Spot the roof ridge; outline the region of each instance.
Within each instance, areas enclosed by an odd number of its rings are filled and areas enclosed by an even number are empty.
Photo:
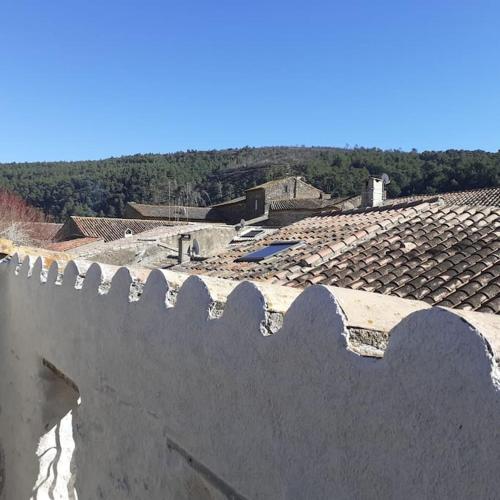
[[[500,206],[495,204],[491,205],[481,205],[473,204],[455,203],[451,203],[447,202],[445,206],[452,207],[466,207],[466,210],[475,210],[476,212],[481,211],[485,209],[490,209],[490,211],[500,211]]]
[[[500,189],[500,186],[490,186],[488,187],[475,188],[465,189],[461,189],[453,191],[448,191],[436,193],[417,193],[400,196],[394,198],[390,198],[390,200],[396,200],[401,198],[405,198],[413,196],[424,196],[431,197],[445,195],[461,193],[469,193],[479,191],[493,190]]]
[[[433,197],[439,197],[444,199],[446,203],[450,203],[450,201],[456,200],[455,204],[475,206],[487,206],[485,202],[494,206],[498,206],[500,194],[500,186],[490,186],[488,187],[474,188],[462,190],[448,191],[439,193],[425,194],[427,193],[411,194],[388,199],[386,203],[397,203],[401,200],[414,200],[418,199],[423,200]]]
[[[213,207],[212,205],[208,206],[185,205],[181,204],[152,204],[146,203],[132,202],[128,202],[129,205],[141,206],[152,207],[177,207],[194,208],[209,209]]]
[[[134,223],[135,222],[141,222],[156,223],[154,222],[162,223],[166,225],[170,225],[173,221],[164,220],[160,219],[145,219],[125,218],[111,217],[89,216],[81,216],[71,215],[70,218],[75,221],[78,220],[94,220],[117,221],[125,221]]]
[[[362,207],[339,211],[331,212],[330,208],[326,206],[326,210],[316,215],[318,217],[332,216],[333,215],[338,216],[351,215],[365,213],[379,212],[396,210],[404,208],[410,208],[421,205],[436,203],[442,203],[438,195],[427,199],[421,199],[408,201],[397,204],[387,205],[382,205],[374,207]]]
[[[270,180],[255,186],[249,188],[245,190],[245,192],[270,186],[282,182],[287,181],[291,179],[295,180],[300,181],[311,186],[319,191],[322,191],[318,188],[317,188],[303,179],[302,176],[292,175],[288,176],[287,176],[277,179],[272,179]]]

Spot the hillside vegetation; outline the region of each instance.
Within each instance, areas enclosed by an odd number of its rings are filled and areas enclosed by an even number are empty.
[[[358,148],[350,149],[314,147],[277,147],[245,148],[217,151],[189,151],[163,155],[157,154],[137,155],[93,161],[23,163],[0,164],[0,186],[16,192],[29,202],[57,220],[73,215],[121,216],[125,205],[129,201],[149,203],[168,203],[206,205],[223,201],[243,194],[244,190],[265,181],[287,175],[303,175],[307,181],[335,196],[356,194],[360,192],[362,181],[370,174],[388,173],[392,181],[389,187],[389,196],[442,192],[499,185],[500,181],[500,152],[450,150],[441,152],[406,152],[402,151]]]

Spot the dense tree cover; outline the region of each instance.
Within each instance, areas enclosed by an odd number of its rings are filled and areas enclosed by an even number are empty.
[[[33,205],[40,208],[47,214],[59,220],[73,214],[88,215],[121,216],[126,202],[191,204],[189,205],[208,205],[242,195],[245,189],[266,181],[286,175],[303,175],[307,181],[335,196],[341,196],[359,193],[364,179],[370,174],[388,173],[392,181],[389,187],[389,196],[442,192],[498,185],[500,181],[500,152],[469,151],[451,150],[439,152],[426,152],[352,148],[267,147],[257,148],[245,148],[217,151],[189,151],[163,155],[157,154],[138,155],[94,161],[18,163],[0,164],[0,186],[16,192]]]

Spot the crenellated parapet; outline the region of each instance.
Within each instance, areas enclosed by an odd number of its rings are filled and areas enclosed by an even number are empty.
[[[34,487],[40,499],[59,491],[71,493],[76,486],[79,499],[256,498],[494,498],[500,490],[500,372],[494,355],[498,353],[498,318],[489,315],[460,313],[379,295],[315,286],[301,292],[290,288],[184,276],[159,270],[146,274],[138,270],[71,261],[46,267],[43,259],[13,257],[0,265],[0,457],[4,457],[0,478],[0,499],[28,498]],[[357,330],[385,332],[385,344],[372,348],[353,338]]]

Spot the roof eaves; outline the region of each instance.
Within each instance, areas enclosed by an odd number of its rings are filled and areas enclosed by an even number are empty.
[[[247,189],[245,192],[259,189],[263,189],[269,187],[282,183],[291,179],[297,179],[297,177],[295,176],[290,176],[282,178],[278,179],[275,179]]]
[[[243,196],[239,197],[229,200],[216,204],[212,205],[213,208],[228,206],[234,204],[236,204],[244,202],[246,200],[246,196]]]

